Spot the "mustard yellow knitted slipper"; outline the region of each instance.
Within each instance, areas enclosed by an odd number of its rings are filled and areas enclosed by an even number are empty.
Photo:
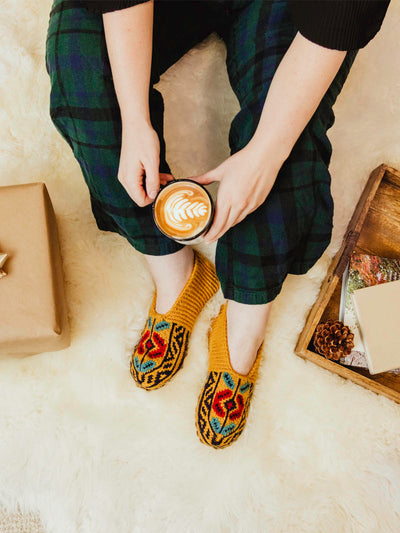
[[[238,374],[232,367],[230,361],[227,334],[227,301],[221,307],[218,315],[212,322],[208,337],[209,356],[208,375],[198,399],[195,418],[196,430],[200,441],[215,448],[224,448],[236,440],[241,434],[244,429],[261,359],[264,342],[259,347],[256,358],[250,371],[247,375]]]
[[[198,316],[205,304],[219,290],[219,280],[216,274],[214,265],[202,254],[194,249],[194,260],[192,272],[189,278],[173,306],[168,312],[161,314],[155,310],[157,291],[155,292],[147,320],[140,339],[131,356],[130,371],[137,385],[147,390],[153,390],[166,384],[180,369],[187,354],[189,340],[193,327]]]

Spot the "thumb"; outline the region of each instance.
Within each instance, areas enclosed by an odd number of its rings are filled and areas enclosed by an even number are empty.
[[[205,173],[195,176],[190,176],[188,179],[192,180],[200,184],[206,185],[219,180],[219,178],[216,173],[214,169]]]
[[[160,184],[160,177],[159,173],[158,166],[154,164],[148,164],[145,166],[146,178],[146,188],[147,196],[154,200],[159,190]]]

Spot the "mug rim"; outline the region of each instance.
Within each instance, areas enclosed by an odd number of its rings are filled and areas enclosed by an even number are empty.
[[[164,185],[161,186],[155,198],[152,203],[152,211],[153,219],[157,227],[163,235],[177,242],[181,242],[183,243],[192,241],[203,235],[210,227],[214,217],[215,209],[214,202],[210,193],[205,186],[195,181],[188,178],[175,178]],[[164,232],[157,222],[155,214],[155,205],[158,198],[161,193],[169,186],[177,182],[181,182],[183,181],[190,182],[190,183],[200,187],[207,195],[210,201],[211,211],[209,220],[202,230],[196,234],[190,237],[182,238],[177,237],[177,238],[172,237]]]

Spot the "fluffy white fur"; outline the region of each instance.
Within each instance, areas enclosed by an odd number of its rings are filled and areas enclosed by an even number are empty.
[[[152,393],[137,388],[129,372],[130,350],[140,334],[154,289],[142,256],[119,235],[98,230],[90,208],[87,187],[70,149],[49,119],[49,82],[44,63],[44,49],[50,3],[27,0],[2,0],[0,15],[0,149],[1,185],[45,181],[58,217],[73,341],[67,350],[20,359],[0,357],[0,505],[10,510],[36,511],[47,533],[206,532],[339,532],[398,532],[400,515],[400,405],[295,356],[294,347],[332,258],[339,247],[348,222],[370,171],[382,162],[400,168],[400,65],[398,58],[400,4],[393,0],[380,33],[358,56],[335,108],[336,122],[329,134],[334,148],[331,166],[335,213],[332,243],[318,263],[304,276],[289,275],[275,303],[266,332],[264,357],[246,428],[238,441],[222,451],[200,444],[195,432],[194,417],[196,401],[206,376],[207,360],[206,332],[223,299],[220,291],[207,305],[195,327],[186,364],[170,384]],[[227,139],[229,124],[239,107],[225,73],[225,47],[214,34],[198,45],[162,76],[159,86],[165,98],[168,160],[175,175],[181,177],[211,169],[229,155]],[[214,259],[215,246],[198,248]]]

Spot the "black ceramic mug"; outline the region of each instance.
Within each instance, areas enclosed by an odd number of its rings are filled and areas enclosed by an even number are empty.
[[[214,202],[209,192],[203,185],[186,178],[178,179],[174,179],[161,187],[152,205],[153,218],[157,226],[162,233],[168,237],[182,244],[195,244],[200,243],[203,239],[203,235],[207,232],[211,225],[214,217],[215,209]]]

